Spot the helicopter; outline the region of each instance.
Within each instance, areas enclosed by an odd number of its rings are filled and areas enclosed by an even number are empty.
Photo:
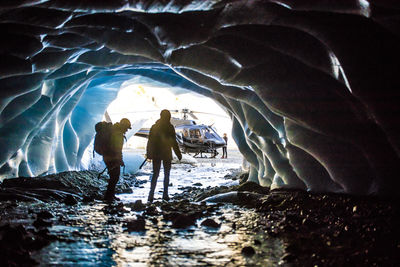
[[[221,115],[204,112],[192,111],[186,108],[179,110],[170,110],[171,113],[180,113],[184,116],[180,118],[171,117],[171,123],[175,129],[177,142],[182,153],[190,155],[193,154],[193,157],[198,157],[203,158],[208,156],[202,154],[210,154],[210,158],[215,158],[219,154],[217,149],[226,145],[225,141],[217,132],[212,125],[196,124],[197,116],[193,113],[209,114],[215,116],[221,116]],[[150,130],[150,128],[142,128],[134,135],[136,136],[148,138]],[[189,119],[189,116],[194,119]]]

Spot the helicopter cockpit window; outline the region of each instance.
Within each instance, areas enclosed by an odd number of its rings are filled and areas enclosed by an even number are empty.
[[[204,132],[204,137],[207,139],[209,139],[213,137],[213,136],[209,129],[205,129]]]
[[[194,130],[190,130],[190,137],[193,138],[200,138],[201,135],[199,130],[197,129],[192,129]]]

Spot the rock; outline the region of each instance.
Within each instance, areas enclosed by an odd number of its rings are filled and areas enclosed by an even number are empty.
[[[175,228],[185,228],[191,226],[195,224],[196,218],[191,214],[187,215],[183,214],[179,214],[172,222],[172,227]]]
[[[158,213],[156,206],[152,205],[150,206],[148,206],[143,214],[145,215],[152,216],[158,215],[159,211]]]
[[[239,185],[240,186],[236,189],[239,191],[243,191],[254,192],[262,194],[268,194],[269,192],[269,188],[265,187],[262,186],[254,182],[247,181]]]
[[[25,237],[27,235],[27,231],[25,229],[22,225],[15,226],[11,226],[8,224],[0,227],[1,241],[4,242],[12,244],[21,242]]]
[[[163,219],[168,221],[172,221],[173,220],[179,216],[181,215],[181,213],[174,211],[165,211],[167,212],[163,212]]]
[[[243,247],[241,251],[242,254],[247,257],[252,256],[256,253],[255,252],[254,248],[250,246],[245,246],[247,247]]]
[[[84,196],[82,200],[82,202],[87,203],[92,202],[96,199],[95,198],[94,196]]]
[[[206,198],[204,201],[214,203],[236,203],[238,200],[237,192],[235,191],[233,192],[223,193]]]
[[[51,240],[52,240],[56,239],[52,236],[50,235],[39,234],[38,232],[38,235],[34,238],[33,238],[31,243],[29,244],[29,248],[33,250],[38,250],[50,244]]]
[[[210,203],[229,203],[245,205],[251,205],[255,202],[259,200],[263,195],[257,193],[249,192],[236,191],[232,191],[232,192],[223,193],[212,196],[205,199],[203,200]]]
[[[302,222],[303,225],[306,226],[311,229],[315,229],[319,227],[319,224],[316,222],[308,218],[304,218]]]
[[[3,182],[2,187],[13,188],[17,188],[29,190],[38,189],[47,189],[40,192],[39,190],[34,192],[47,196],[52,189],[51,193],[72,193],[81,196],[88,194],[96,194],[100,197],[100,188],[106,186],[107,182],[104,180],[97,178],[98,173],[93,171],[66,171],[68,172],[63,172],[40,177],[34,177],[24,178],[26,177],[6,179]]]
[[[68,196],[64,199],[64,203],[67,205],[72,206],[77,204],[79,202],[71,195],[66,195]]]
[[[278,206],[285,201],[284,197],[280,195],[274,194],[269,194],[266,199],[262,202],[262,206],[265,207],[274,207]]]
[[[129,232],[133,231],[137,232],[138,231],[144,231],[146,230],[145,225],[145,221],[144,217],[140,216],[137,216],[137,219],[126,222],[125,226]]]
[[[249,174],[249,172],[245,172],[245,173],[240,174],[239,178],[240,180],[239,184],[240,182],[240,184],[244,183],[248,180]]]
[[[202,186],[204,184],[200,183],[194,183],[193,186]]]
[[[124,213],[128,213],[129,211],[124,207],[123,203],[120,202],[116,204],[112,203],[110,203],[110,204],[106,206],[102,209],[105,214],[115,214],[118,216],[123,216]]]
[[[154,225],[158,224],[158,219],[156,218],[150,218],[150,220]]]
[[[0,266],[33,266],[39,264],[31,258],[30,255],[30,251],[34,249],[33,244],[36,238],[29,234],[22,225],[11,226],[8,224],[0,226]]]
[[[293,254],[289,253],[285,253],[282,257],[281,260],[285,261],[286,262],[293,262],[296,258]]]
[[[204,226],[214,228],[219,228],[221,225],[216,222],[212,219],[205,219],[202,223],[201,221],[201,226]]]
[[[120,192],[117,193],[121,193],[128,194],[133,193],[133,192],[132,188],[128,187],[126,188],[124,188],[118,191]]]
[[[260,241],[256,239],[255,241],[254,239],[254,244],[258,246],[262,245],[261,244],[261,241]]]
[[[32,225],[36,228],[44,227],[48,227],[52,225],[52,223],[48,221],[46,221],[41,218],[37,218],[33,223]]]
[[[37,218],[48,219],[53,218],[54,216],[53,214],[48,211],[42,211],[36,214]]]
[[[136,201],[131,205],[130,206],[133,211],[143,211],[146,207],[142,202],[141,200],[138,200]]]

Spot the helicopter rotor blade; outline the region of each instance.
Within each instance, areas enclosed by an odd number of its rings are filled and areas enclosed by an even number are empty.
[[[194,111],[190,111],[193,113],[204,114],[216,116],[226,118],[230,118],[227,116],[218,114],[206,112]]]
[[[188,113],[193,119],[198,120],[198,117],[193,114],[193,112],[190,112]]]
[[[106,109],[104,116],[105,116],[106,123],[107,122],[112,122],[111,117],[110,117],[108,112],[107,111]]]

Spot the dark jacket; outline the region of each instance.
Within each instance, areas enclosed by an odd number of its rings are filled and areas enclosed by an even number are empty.
[[[121,127],[119,123],[115,123],[112,127],[112,130],[110,144],[110,150],[108,154],[103,155],[103,159],[105,162],[108,161],[115,161],[122,162],[122,150],[124,142],[124,136],[125,132]]]
[[[227,136],[223,136],[223,138],[225,142],[225,147],[227,144],[228,140]]]
[[[181,157],[181,153],[178,145],[176,141],[176,137],[175,130],[172,124],[168,121],[158,120],[150,129],[149,137],[147,145],[147,158],[151,159],[172,160],[172,153],[171,148],[173,148],[175,153],[178,157]]]

